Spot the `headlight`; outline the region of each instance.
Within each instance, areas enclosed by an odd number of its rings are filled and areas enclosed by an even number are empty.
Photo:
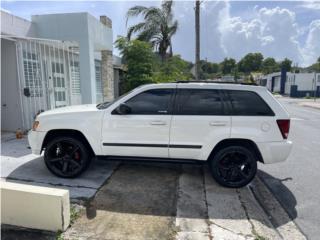
[[[32,128],[33,131],[37,131],[35,130],[37,129],[39,125],[39,121],[34,121]]]

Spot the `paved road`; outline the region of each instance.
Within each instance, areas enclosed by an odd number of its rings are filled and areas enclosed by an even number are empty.
[[[320,210],[319,206],[320,200],[320,187],[319,183],[320,179],[320,110],[312,108],[299,106],[297,103],[302,100],[296,100],[284,98],[280,100],[291,115],[292,119],[290,133],[290,137],[294,142],[294,147],[287,161],[282,163],[277,164],[260,166],[261,171],[260,174],[272,191],[300,228],[309,239],[319,239],[320,233]]]

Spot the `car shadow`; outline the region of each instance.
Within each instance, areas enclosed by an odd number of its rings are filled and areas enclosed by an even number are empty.
[[[78,199],[85,200],[91,198],[95,194],[98,189],[111,175],[113,171],[119,163],[117,162],[109,162],[93,159],[90,166],[80,177],[71,179],[65,178],[60,178],[52,174],[47,168],[44,162],[43,157],[34,157],[33,159],[23,163],[19,165],[15,168],[13,170],[9,169],[9,173],[5,173],[3,168],[2,171],[2,177],[5,177],[7,181],[39,186],[67,189],[69,190],[72,201],[77,201]]]
[[[297,211],[296,209],[297,201],[293,193],[288,189],[284,183],[284,182],[288,181],[292,181],[293,179],[289,177],[288,178],[280,179],[273,176],[259,169],[258,174],[260,178],[272,193],[281,205],[286,211],[291,219],[293,219],[297,218]]]

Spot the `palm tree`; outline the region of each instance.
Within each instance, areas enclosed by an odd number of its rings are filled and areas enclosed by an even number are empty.
[[[150,42],[152,46],[160,55],[163,61],[167,54],[169,48],[169,55],[172,56],[172,45],[171,38],[176,32],[178,28],[178,21],[173,21],[172,6],[173,2],[171,1],[162,1],[161,8],[153,7],[135,6],[129,9],[127,13],[127,23],[130,18],[135,17],[142,15],[144,19],[144,21],[132,26],[128,30],[127,37],[130,41],[132,34],[137,33],[137,39],[140,40]]]

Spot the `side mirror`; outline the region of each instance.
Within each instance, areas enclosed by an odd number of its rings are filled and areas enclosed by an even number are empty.
[[[123,115],[130,114],[131,112],[131,108],[127,105],[123,103],[121,104],[116,108],[116,112],[121,115]]]

